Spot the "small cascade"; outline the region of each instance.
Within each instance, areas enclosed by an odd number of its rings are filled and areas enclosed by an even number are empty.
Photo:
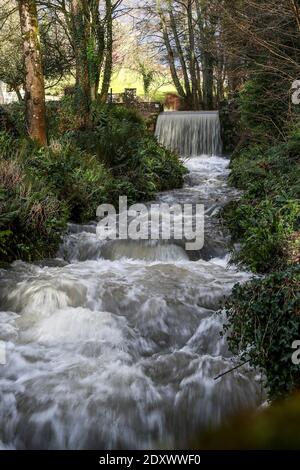
[[[191,157],[203,155],[221,155],[222,151],[221,129],[220,126],[219,113],[216,111],[207,111],[203,112],[167,112],[161,113],[158,117],[156,128],[156,135],[159,142],[168,148],[177,152],[184,157]]]

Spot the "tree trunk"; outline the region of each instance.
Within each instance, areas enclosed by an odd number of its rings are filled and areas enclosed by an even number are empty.
[[[198,109],[199,106],[197,92],[197,85],[196,66],[195,47],[194,28],[193,30],[192,2],[193,1],[189,0],[187,6],[188,33],[189,39],[189,65],[190,73],[192,88],[192,109]]]
[[[196,71],[197,81],[197,85],[198,101],[200,109],[203,109],[203,101],[202,88],[202,84],[201,73],[199,63],[197,59],[196,62]]]
[[[239,59],[233,56],[229,56],[227,60],[227,72],[228,88],[229,98],[233,97],[238,90],[239,90],[241,83],[239,76]]]
[[[103,63],[104,54],[105,48],[105,39],[104,28],[100,17],[99,8],[99,0],[91,0],[88,8],[90,21],[89,30],[88,53],[88,59],[89,75],[91,94],[91,100],[94,101],[98,98],[98,93],[100,78],[100,74]]]
[[[20,91],[20,88],[17,86],[12,88],[14,89],[14,90],[17,96],[19,104],[20,103],[24,102],[23,101],[22,95]]]
[[[207,22],[207,0],[201,0],[203,1],[196,0],[197,21],[199,30],[201,55],[202,73],[203,77],[202,84],[203,108],[206,110],[210,110],[214,108],[213,97],[214,79],[213,75],[214,59],[212,51],[212,44],[214,40],[214,29],[211,29],[212,27],[211,21]]]
[[[75,98],[76,110],[78,117],[82,122],[83,127],[88,126],[90,118],[90,110],[91,94],[89,76],[88,60],[87,41],[87,20],[85,16],[84,4],[84,0],[72,0],[71,2],[72,24],[74,49],[76,64],[76,77]]]
[[[203,54],[203,58],[202,62],[203,66],[203,96],[204,108],[207,110],[211,110],[214,108],[213,97],[213,59],[210,53],[205,51]]]
[[[42,145],[47,145],[46,126],[45,93],[40,46],[36,4],[35,0],[18,0],[21,28],[23,40],[23,45],[25,68],[25,89],[26,117],[28,132],[31,137]]]
[[[185,93],[188,101],[191,97],[191,91],[188,73],[187,67],[185,59],[177,29],[176,22],[172,9],[172,5],[170,3],[170,22],[175,41],[177,51],[181,66],[183,75],[185,89]]]
[[[186,95],[182,85],[178,76],[175,64],[174,54],[171,45],[167,29],[163,15],[159,13],[161,24],[164,42],[167,50],[169,66],[172,79],[175,87],[178,93],[181,98],[186,99]]]
[[[292,9],[294,15],[296,20],[299,32],[300,32],[300,11],[299,0],[290,0],[290,2]]]
[[[106,0],[106,54],[102,85],[101,94],[101,102],[106,103],[108,96],[110,86],[112,71],[112,53],[113,43],[112,12],[113,14],[112,8],[112,4],[111,0]]]
[[[217,107],[224,99],[224,86],[225,74],[224,76],[225,69],[224,54],[222,48],[222,38],[221,34],[220,34],[216,42],[217,49],[216,60],[216,75],[217,91],[216,95],[217,101]]]

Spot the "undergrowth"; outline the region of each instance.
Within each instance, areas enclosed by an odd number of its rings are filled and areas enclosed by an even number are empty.
[[[60,103],[50,103],[47,110],[48,120],[49,145],[45,148],[40,148],[25,136],[23,106],[18,104],[9,106],[9,113],[18,130],[20,137],[0,131],[0,262],[10,262],[15,259],[32,260],[50,256],[56,251],[67,221],[84,222],[94,219],[98,205],[105,203],[117,204],[120,196],[126,195],[129,203],[152,199],[158,191],[181,186],[185,169],[176,155],[159,145],[154,136],[147,132],[143,119],[134,111],[119,107],[105,106],[94,106],[91,125],[88,129],[82,129],[76,119],[72,99],[68,96]]]

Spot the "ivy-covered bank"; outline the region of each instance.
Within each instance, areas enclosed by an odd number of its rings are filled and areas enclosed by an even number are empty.
[[[256,367],[263,371],[271,399],[284,396],[300,387],[300,365],[292,362],[295,341],[300,340],[300,140],[300,123],[297,109],[288,114],[288,102],[285,113],[278,116],[276,107],[260,82],[261,77],[246,84],[239,98],[240,126],[242,145],[232,154],[230,184],[241,190],[240,200],[231,203],[224,209],[223,216],[231,232],[234,247],[233,260],[242,266],[251,269],[257,276],[244,285],[235,287],[231,296],[226,305],[229,342],[232,350],[251,362]],[[284,124],[276,125],[276,119],[286,120]]]
[[[148,133],[141,117],[135,112],[121,107],[95,106],[92,115],[92,121],[88,129],[81,129],[81,123],[76,121],[72,98],[67,98],[58,104],[53,104],[48,107],[49,146],[43,148],[39,147],[26,137],[24,121],[24,111],[22,105],[14,105],[8,110],[12,121],[16,126],[0,133],[0,263],[10,262],[16,259],[21,259],[30,261],[52,256],[56,251],[68,221],[83,222],[94,219],[98,205],[106,202],[116,204],[120,195],[127,195],[129,203],[152,199],[156,192],[181,186],[185,170],[177,156],[159,145],[154,137]]]

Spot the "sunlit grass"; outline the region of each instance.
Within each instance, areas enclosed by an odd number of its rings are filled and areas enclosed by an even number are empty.
[[[125,88],[137,88],[137,96],[143,97],[144,95],[143,82],[141,76],[136,72],[126,68],[122,68],[119,72],[115,72],[112,77],[111,86],[113,93],[122,93]],[[152,99],[161,100],[166,93],[172,93],[176,92],[175,88],[171,83],[163,84],[161,87],[159,82],[157,82],[152,85],[150,94]]]
[[[144,96],[143,82],[139,73],[124,67],[117,72],[112,73],[111,88],[114,93],[123,93],[126,88],[136,88],[138,96],[146,99]],[[161,77],[154,82],[150,90],[150,95],[151,99],[159,101],[164,99],[165,94],[170,93],[176,93],[175,87],[172,85],[170,77],[167,76],[162,80]],[[46,83],[47,88],[46,91],[47,95],[59,96],[63,94],[65,86],[66,87],[74,85],[74,77],[70,76],[65,76],[59,83],[49,87],[50,83]],[[167,82],[162,85],[162,81]]]

